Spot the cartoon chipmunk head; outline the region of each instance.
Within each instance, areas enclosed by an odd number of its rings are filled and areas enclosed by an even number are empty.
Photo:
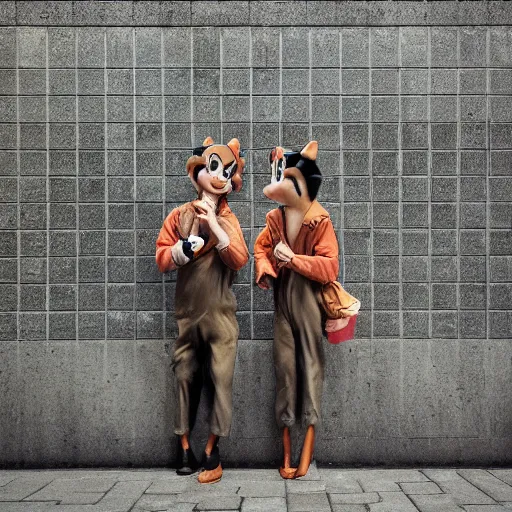
[[[287,152],[280,146],[273,148],[269,156],[272,173],[271,183],[262,190],[265,196],[283,205],[290,206],[298,206],[302,203],[312,201],[316,198],[322,179],[322,175],[316,164],[318,145],[317,141],[311,141],[298,152]]]
[[[186,166],[188,174],[198,193],[200,195],[203,190],[216,195],[222,195],[230,193],[232,190],[239,191],[242,186],[242,175],[246,161],[240,156],[240,145],[238,139],[234,138],[229,141],[226,145],[218,144],[214,144],[212,137],[208,137],[204,140],[203,145],[193,150],[193,155],[188,160]]]

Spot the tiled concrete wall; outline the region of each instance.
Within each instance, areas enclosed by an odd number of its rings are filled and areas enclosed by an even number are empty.
[[[319,165],[325,177],[319,199],[330,212],[344,249],[345,287],[363,302],[356,335],[372,354],[385,337],[392,353],[401,358],[406,344],[428,363],[431,350],[453,337],[459,359],[452,361],[460,373],[477,339],[511,338],[512,327],[512,176],[512,6],[506,2],[23,2],[1,3],[0,9],[0,112],[0,341],[28,341],[17,346],[17,364],[8,367],[21,379],[20,351],[59,347],[80,367],[79,346],[71,340],[153,340],[171,344],[176,332],[173,316],[174,276],[161,277],[154,262],[154,243],[163,218],[175,205],[195,197],[184,167],[192,148],[210,134],[218,142],[237,136],[248,155],[243,191],[229,196],[250,247],[271,207],[260,191],[269,180],[267,153],[276,143],[296,149],[312,138],[320,143]],[[241,335],[240,358],[247,358],[254,341],[267,347],[272,334],[272,296],[252,286],[253,272],[249,265],[239,273],[235,286]],[[389,373],[401,381],[401,392],[425,401],[420,379],[408,390],[401,366],[391,367]],[[397,431],[384,414],[384,436],[411,438],[415,432]],[[332,359],[351,373],[359,371],[346,360],[349,352],[331,351]],[[358,416],[378,406],[381,401],[372,394],[358,404]],[[497,434],[495,423],[481,436],[510,439],[510,430]],[[371,357],[365,362],[379,375],[385,362]],[[123,362],[140,344],[124,345]],[[240,414],[249,413],[250,404],[241,397]],[[445,427],[424,436],[450,436]],[[506,379],[493,376],[498,395]],[[474,398],[482,404],[489,396],[477,390]],[[256,366],[271,365],[270,351]],[[337,409],[334,398],[326,405],[330,415]],[[448,407],[445,426],[457,414]],[[343,436],[342,420],[331,428]],[[117,404],[132,400],[123,394],[114,400]],[[9,431],[17,424],[13,416],[5,428]],[[510,376],[510,364],[497,373]],[[439,389],[450,389],[449,375]],[[32,342],[53,341],[36,349]],[[166,401],[166,391],[158,390],[159,399]],[[53,379],[49,389],[63,389]],[[118,345],[105,341],[103,351]],[[271,386],[264,395],[271,405]],[[356,375],[361,387],[366,377]]]

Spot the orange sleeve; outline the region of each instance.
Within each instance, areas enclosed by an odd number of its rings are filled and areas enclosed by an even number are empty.
[[[277,273],[271,261],[270,257],[273,252],[273,247],[272,238],[268,226],[264,226],[266,227],[261,231],[256,240],[254,246],[254,255],[256,279],[256,283],[260,283],[264,276],[267,275],[277,279]]]
[[[218,219],[220,225],[228,235],[230,241],[229,245],[219,251],[219,255],[224,263],[233,270],[238,271],[249,261],[249,252],[244,239],[238,220],[234,214],[229,215]]]
[[[339,269],[338,252],[339,250],[338,243],[332,223],[330,219],[325,219],[318,224],[315,228],[315,234],[313,244],[313,255],[295,255],[287,265],[295,271],[301,274],[311,280],[317,281],[323,284],[337,280]]]
[[[162,272],[168,272],[177,269],[171,254],[171,249],[179,240],[178,230],[179,222],[179,211],[176,207],[165,219],[156,242],[156,262],[161,273]]]

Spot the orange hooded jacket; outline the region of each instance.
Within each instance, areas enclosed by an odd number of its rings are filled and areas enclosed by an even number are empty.
[[[282,265],[299,273],[309,279],[325,284],[336,280],[339,272],[338,243],[333,226],[327,211],[315,200],[306,213],[294,244],[290,247],[295,255],[289,263],[278,263],[274,255],[274,248],[280,240],[289,245],[286,239],[286,228],[283,209],[279,208],[270,211],[266,217],[267,224],[257,238],[254,247],[256,282],[259,283],[266,275],[276,278]]]

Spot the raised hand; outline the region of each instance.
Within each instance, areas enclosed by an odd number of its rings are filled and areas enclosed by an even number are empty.
[[[229,245],[230,241],[229,237],[225,230],[221,227],[217,219],[214,208],[209,202],[203,200],[198,204],[196,208],[204,211],[206,213],[198,213],[197,217],[206,221],[208,224],[211,230],[217,238],[218,242],[216,246],[218,250],[221,250]]]
[[[287,263],[291,261],[291,259],[295,256],[294,252],[290,249],[290,247],[281,241],[276,245],[276,246],[274,250],[274,254],[277,259],[279,260]]]
[[[264,275],[257,284],[261,289],[265,290],[269,290],[271,286],[271,279],[268,275]]]
[[[181,267],[190,261],[190,258],[184,253],[183,246],[183,241],[179,240],[176,244],[171,247],[171,252],[172,258],[177,267]]]

